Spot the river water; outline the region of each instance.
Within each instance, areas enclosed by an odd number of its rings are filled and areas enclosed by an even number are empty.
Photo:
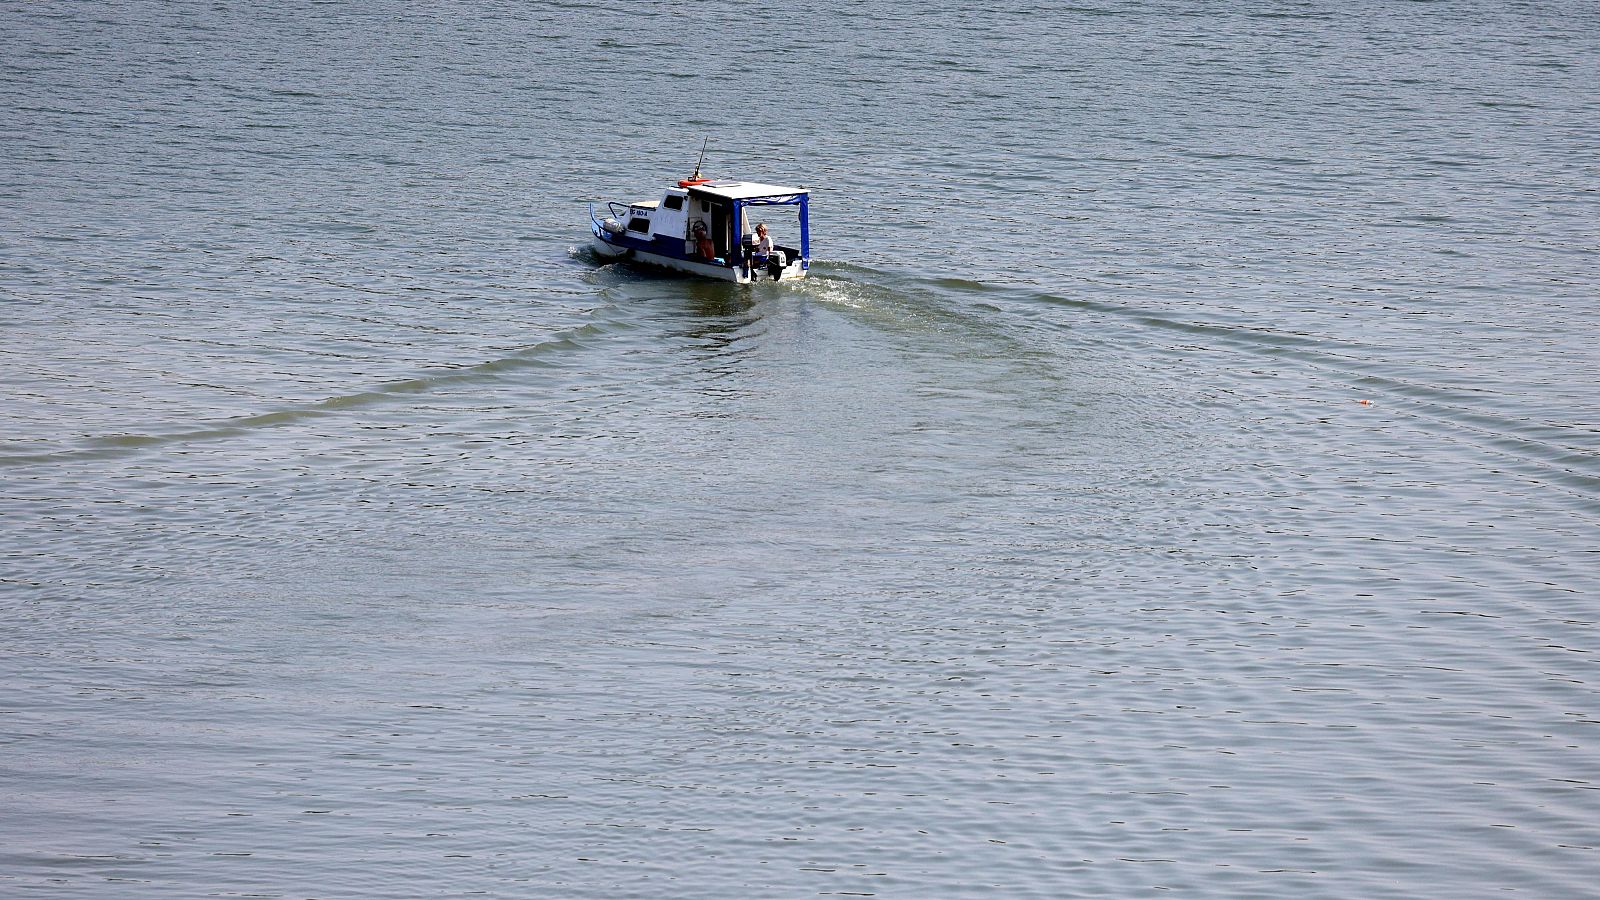
[[[827,8],[563,3],[5,3],[0,18],[0,895],[65,897],[1107,897],[1593,896],[1600,881],[1600,387],[1600,113],[1600,13],[1591,2],[1143,2],[1070,6],[854,0]],[[813,278],[745,288],[652,276],[588,256],[587,201],[648,199],[691,169],[704,138],[708,173],[812,188]]]

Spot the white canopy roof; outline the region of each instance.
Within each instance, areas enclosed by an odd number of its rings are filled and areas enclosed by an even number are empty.
[[[789,196],[808,193],[808,189],[732,180],[718,180],[693,186],[688,190],[727,199],[740,200],[756,198]]]

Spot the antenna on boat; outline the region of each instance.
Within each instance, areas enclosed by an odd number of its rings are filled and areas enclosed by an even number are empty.
[[[690,180],[696,180],[701,178],[701,167],[709,140],[708,135],[703,142],[702,150],[698,160],[693,174]]]
[[[689,178],[678,182],[678,186],[682,188],[688,188],[711,181],[701,175],[701,169],[709,139],[709,135],[702,144],[702,150],[693,175]]]

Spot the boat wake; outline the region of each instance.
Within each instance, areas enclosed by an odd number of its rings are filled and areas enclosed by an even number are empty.
[[[585,339],[598,336],[608,331],[603,324],[591,322],[553,335],[504,356],[453,369],[386,382],[362,390],[310,402],[295,404],[253,415],[212,420],[176,430],[108,435],[85,438],[74,447],[41,451],[0,454],[0,466],[21,466],[118,457],[168,446],[238,437],[255,431],[286,426],[397,401],[405,398],[476,383],[486,383],[533,370],[558,368],[560,356],[583,349]]]
[[[1141,355],[1177,359],[1201,351],[1229,351],[1293,366],[1321,383],[1339,386],[1347,395],[1384,408],[1390,416],[1405,415],[1415,426],[1486,453],[1540,481],[1584,497],[1600,497],[1600,429],[1588,424],[1544,421],[1505,412],[1502,396],[1439,383],[1438,371],[1422,363],[1397,361],[1387,348],[1331,335],[1287,331],[1263,325],[1241,325],[1189,317],[1170,311],[1104,301],[1025,285],[1011,286],[947,277],[918,276],[845,263],[823,263],[801,293],[820,302],[863,312],[882,322],[937,321],[999,333],[1035,349],[1061,345],[1063,332],[1072,334],[1070,345],[1139,342]]]
[[[634,320],[637,304],[695,300],[699,309],[723,315],[791,300],[837,309],[870,328],[886,333],[919,334],[929,347],[961,345],[982,355],[1045,365],[1096,348],[1119,348],[1142,360],[1168,359],[1176,370],[1196,365],[1196,353],[1238,353],[1300,370],[1303,380],[1328,385],[1383,409],[1390,424],[1400,416],[1414,428],[1492,456],[1498,464],[1586,499],[1600,496],[1600,437],[1594,427],[1508,414],[1502,397],[1446,385],[1426,365],[1393,360],[1382,348],[1346,338],[1206,320],[1170,310],[1141,307],[1023,285],[1004,285],[950,277],[922,276],[845,262],[818,260],[808,278],[788,284],[745,286],[631,276],[607,266],[585,279],[604,301],[589,313],[589,321],[491,359],[444,370],[432,370],[318,400],[289,404],[252,415],[207,420],[174,429],[152,427],[140,432],[86,437],[67,445],[11,441],[0,453],[0,466],[24,466],[120,456],[194,442],[226,439],[459,387],[562,366],[564,358]],[[1199,376],[1224,382],[1223,363],[1206,361]],[[590,258],[589,249],[572,245],[566,253],[572,259]]]

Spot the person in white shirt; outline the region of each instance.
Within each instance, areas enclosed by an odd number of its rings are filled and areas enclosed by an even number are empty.
[[[780,275],[782,268],[782,252],[776,249],[765,224],[758,224],[754,233],[746,237],[746,264],[752,277],[760,269],[766,269],[772,279],[776,280]]]
[[[751,251],[755,262],[760,265],[766,265],[768,258],[772,255],[774,246],[771,238],[768,233],[766,225],[762,223],[756,225]]]

